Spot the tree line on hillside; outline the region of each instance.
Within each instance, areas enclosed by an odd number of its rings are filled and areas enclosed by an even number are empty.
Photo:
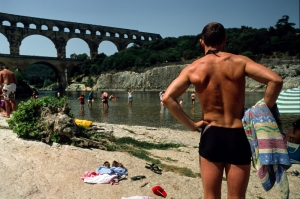
[[[139,72],[149,67],[168,62],[176,62],[196,59],[204,55],[203,49],[199,42],[201,34],[193,36],[181,36],[177,38],[173,37],[169,37],[148,42],[141,46],[135,45],[113,55],[107,57],[104,53],[98,54],[94,59],[89,59],[88,54],[72,54],[70,58],[75,58],[84,61],[82,64],[73,71],[72,75],[84,74],[87,75],[98,75],[105,72],[112,71],[119,71],[130,70]],[[257,61],[261,57],[273,58],[294,57],[299,57],[300,35],[299,29],[294,28],[295,23],[289,23],[289,16],[285,15],[275,23],[275,27],[263,28],[258,29],[246,26],[242,26],[241,28],[226,28],[227,40],[224,51],[247,56]]]
[[[150,67],[157,67],[166,62],[171,63],[185,61],[191,61],[204,55],[204,51],[199,42],[201,34],[196,35],[182,36],[177,38],[173,37],[168,37],[161,39],[151,41],[143,44],[142,46],[134,45],[122,51],[109,56],[103,53],[98,54],[91,60],[87,54],[72,54],[71,58],[84,61],[80,66],[75,67],[71,73],[71,77],[83,74],[90,77],[87,83],[89,87],[93,84],[91,76],[107,72],[114,72],[128,70],[141,72]],[[240,28],[226,28],[227,42],[224,48],[224,51],[247,56],[257,61],[261,57],[272,58],[295,57],[300,58],[299,48],[300,44],[300,30],[295,28],[295,24],[289,22],[289,16],[285,15],[278,20],[274,27],[256,29],[248,26],[243,26]],[[54,71],[47,66],[39,65],[32,65],[25,71],[20,79],[24,79],[28,84],[33,85],[37,88],[45,87],[57,81],[55,75]]]

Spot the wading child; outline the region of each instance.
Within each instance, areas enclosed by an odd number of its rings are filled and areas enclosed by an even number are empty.
[[[83,93],[82,93],[78,99],[80,102],[80,110],[84,110],[84,97],[85,97]]]
[[[183,107],[184,102],[182,98],[179,103],[181,107],[182,105]]]

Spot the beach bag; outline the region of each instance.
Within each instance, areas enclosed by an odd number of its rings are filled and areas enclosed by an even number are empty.
[[[290,158],[290,159],[298,161],[300,161],[300,145],[295,143],[287,142],[288,151]]]

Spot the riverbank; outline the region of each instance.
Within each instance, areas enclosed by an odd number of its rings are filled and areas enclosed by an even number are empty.
[[[147,70],[141,73],[130,71],[126,71],[111,73],[104,73],[97,76],[87,77],[82,77],[81,84],[92,80],[94,83],[92,90],[96,91],[121,89],[125,91],[130,89],[137,91],[149,91],[154,90],[156,91],[165,90],[175,78],[177,78],[180,73],[188,64],[178,64],[174,63],[166,66],[159,67],[155,67]],[[282,60],[276,59],[264,59],[259,61],[261,63],[279,75],[283,80],[283,89],[294,88],[298,87],[300,81],[299,60],[295,59]],[[265,85],[259,83],[247,77],[245,85],[248,92],[263,92],[265,89]],[[81,87],[77,85],[72,87],[68,87],[68,91],[75,91],[81,89]],[[193,84],[186,90],[191,91],[195,91]]]
[[[72,146],[55,144],[49,145],[41,142],[17,138],[15,134],[7,128],[6,119],[0,116],[0,174],[1,178],[0,185],[0,198],[29,198],[33,199],[38,198],[74,198],[83,199],[87,198],[118,199],[122,197],[138,196],[150,196],[154,198],[160,198],[152,193],[151,188],[156,185],[162,186],[168,194],[167,198],[180,199],[192,199],[203,198],[203,189],[200,178],[193,178],[184,176],[168,171],[163,171],[162,175],[156,174],[150,170],[145,168],[146,161],[132,156],[126,153],[118,152],[105,151],[97,149],[85,149]],[[115,137],[131,137],[137,140],[158,143],[174,143],[183,144],[187,146],[174,149],[164,150],[148,150],[153,158],[159,159],[163,164],[191,169],[194,173],[199,173],[198,162],[198,152],[199,134],[195,132],[174,130],[165,128],[154,128],[138,126],[120,125],[113,125],[105,123],[94,123],[96,126],[110,130]],[[120,181],[119,185],[101,184],[94,185],[85,183],[79,178],[87,171],[94,170],[103,164],[104,161],[109,161],[111,164],[113,160],[120,162],[128,169],[128,175],[127,180]],[[247,194],[247,198],[255,198],[274,199],[279,198],[279,193],[276,185],[270,192],[265,192],[260,183],[256,172],[252,168]],[[300,171],[300,165],[293,165],[288,171],[288,176],[290,188],[290,198],[300,198],[300,194],[298,190],[300,178],[290,175],[293,169]],[[226,181],[223,181],[222,192],[222,198],[226,198],[227,190]],[[146,178],[142,180],[132,181],[130,177],[144,174]]]

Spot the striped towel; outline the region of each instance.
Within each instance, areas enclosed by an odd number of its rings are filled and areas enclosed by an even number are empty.
[[[252,161],[255,168],[262,183],[262,185],[265,191],[269,191],[273,186],[276,182],[279,188],[280,192],[281,198],[289,198],[289,186],[287,177],[286,173],[286,169],[291,165],[288,153],[285,142],[282,137],[281,133],[277,125],[276,121],[271,112],[265,103],[263,99],[258,101],[255,105],[246,111],[242,120],[246,134],[250,144],[252,152]]]

